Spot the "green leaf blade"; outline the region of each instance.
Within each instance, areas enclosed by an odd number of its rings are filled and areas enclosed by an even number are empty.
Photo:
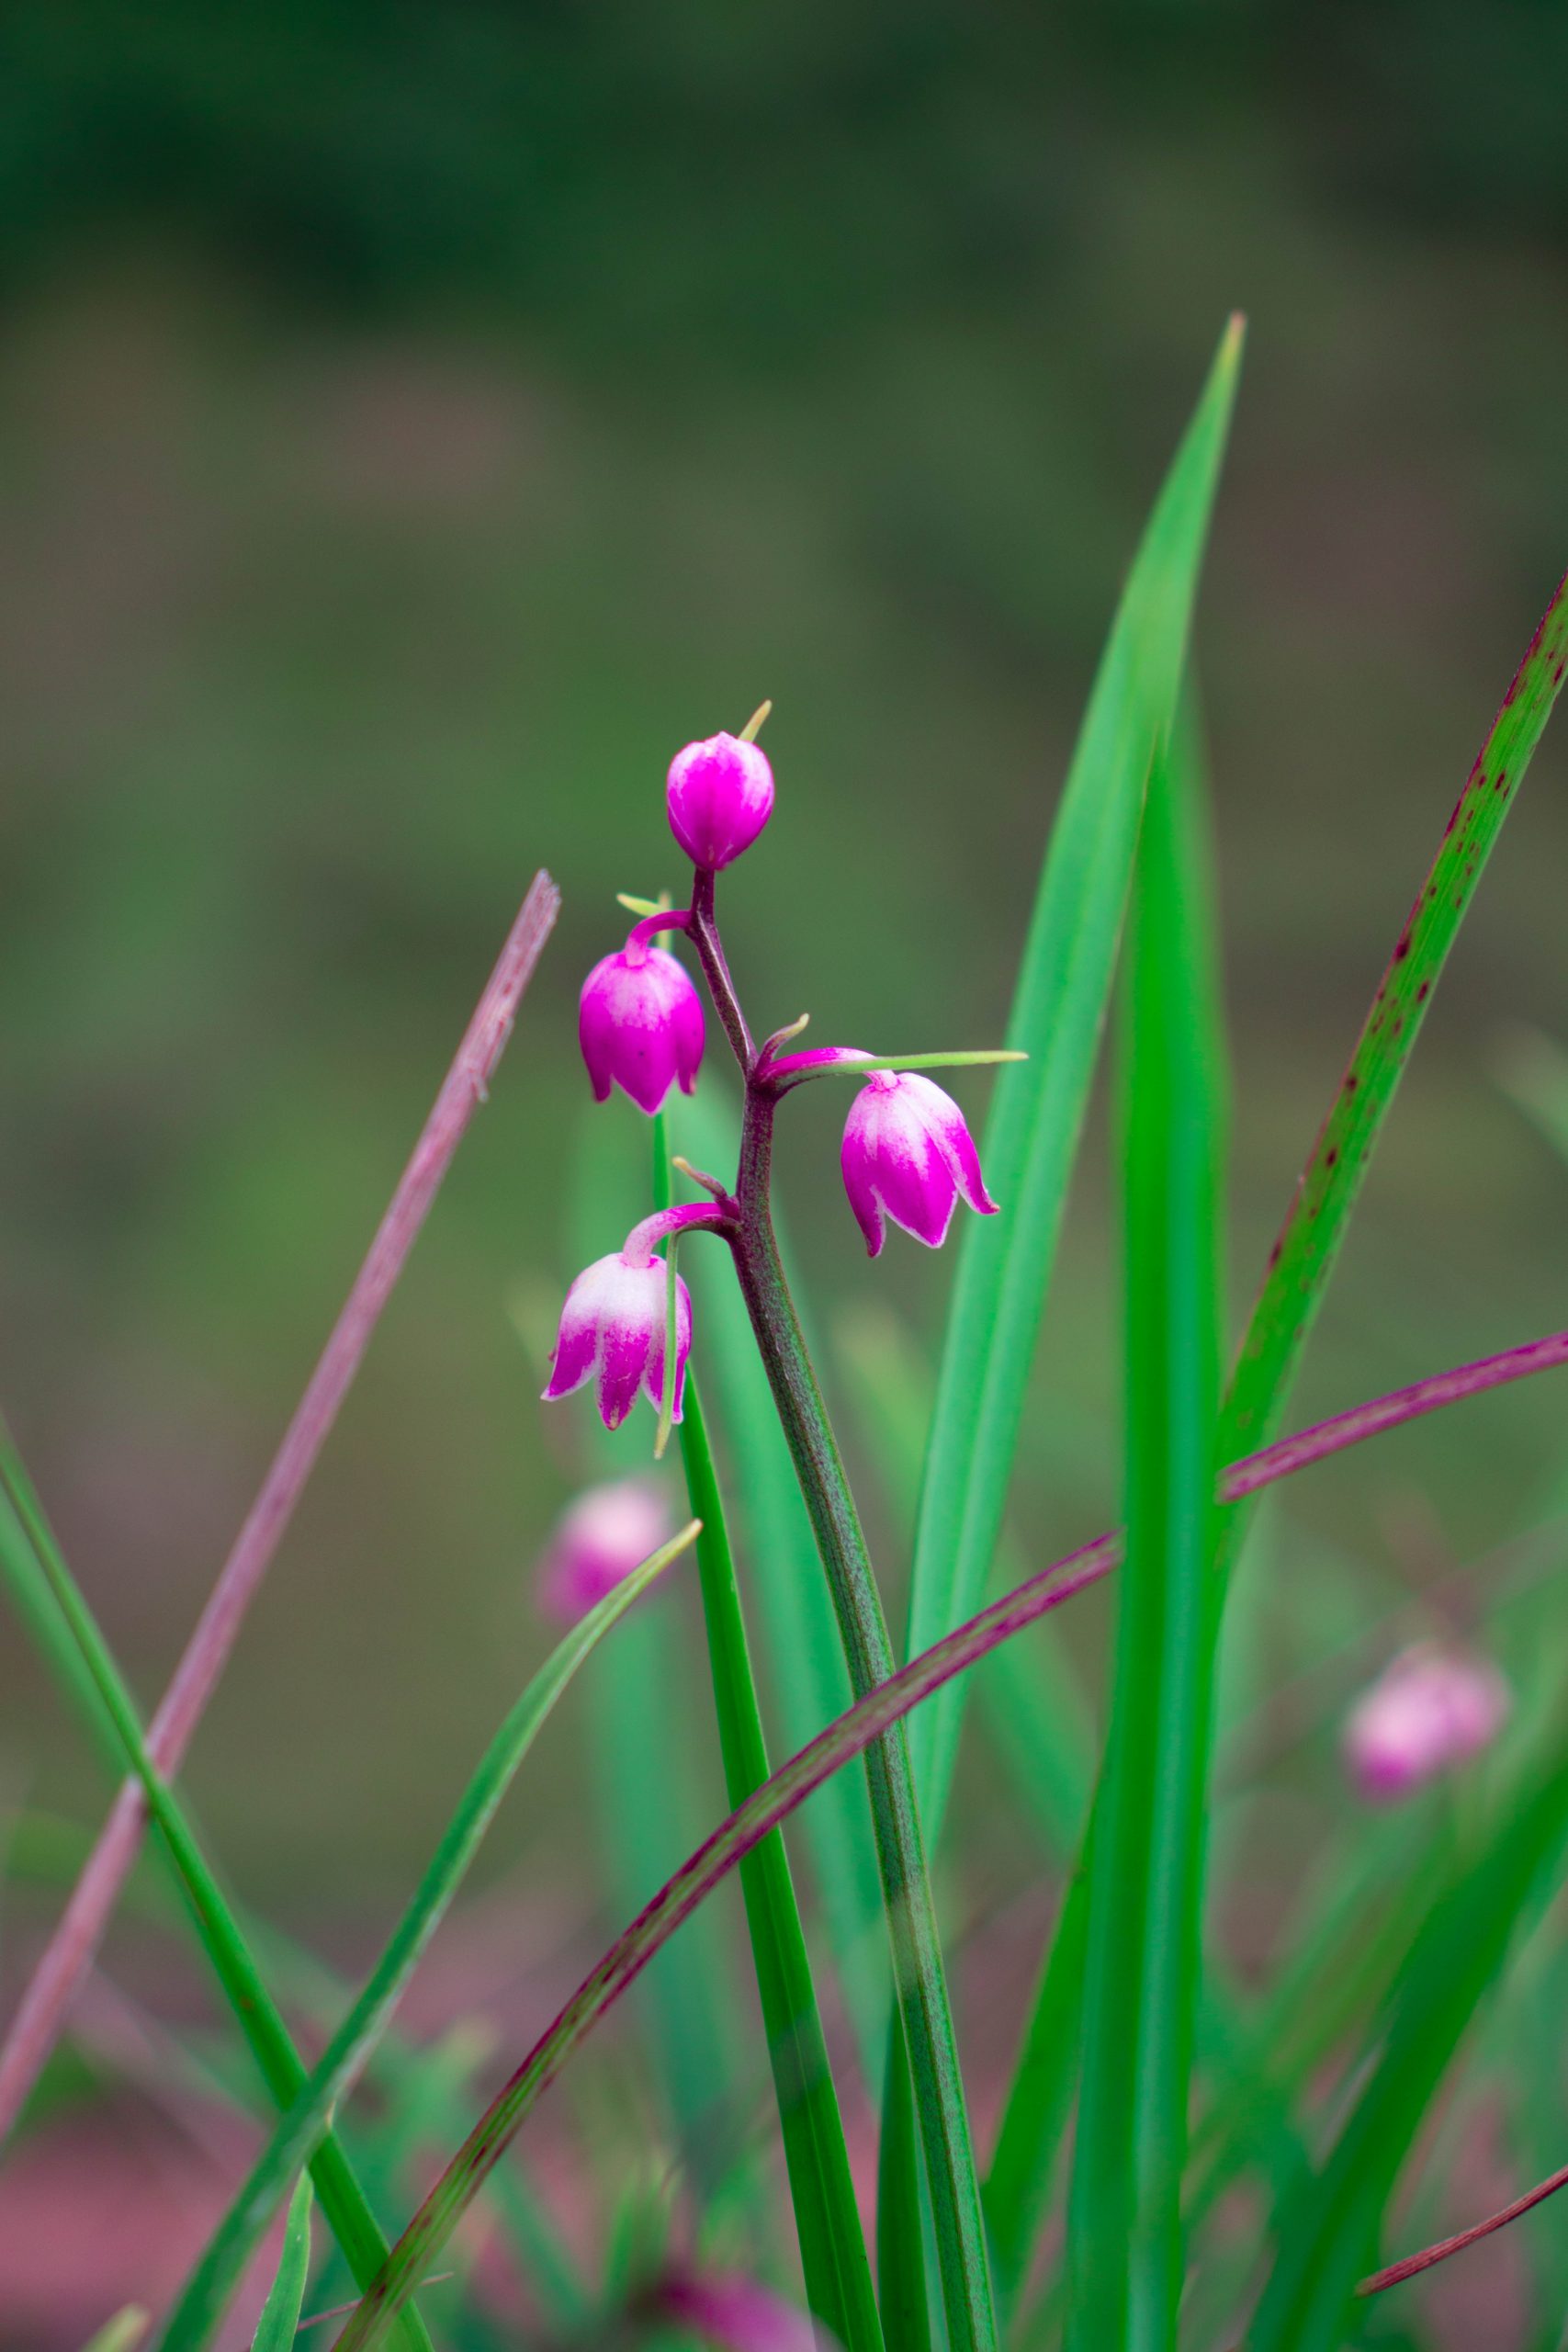
[[[292,2176],[321,2137],[333,2107],[352,2084],[375,2046],[438,1925],[447,1911],[507,1789],[549,1713],[578,1670],[613,1625],[696,1536],[694,1521],[644,1562],[562,1638],[507,1715],[459,1799],[430,1863],[367,1981],[288,2106],[201,2256],[160,2339],[160,2352],[196,2352],[209,2342]]]
[[[253,2337],[251,2352],[293,2352],[310,2267],[312,2193],[309,2172],[302,2173],[290,2200],[278,2267]]]
[[[881,2352],[883,2338],[835,2086],[783,1833],[776,1829],[756,1846],[739,1867],[773,2074],[808,2304],[847,2352]],[[741,1805],[770,1777],[770,1765],[722,1499],[694,1374],[688,1374],[680,1442],[692,1508],[702,1522],[697,1552],[727,1788],[732,1808]]]
[[[83,1705],[97,1736],[118,1747],[121,1761],[140,1781],[155,1829],[195,1924],[196,1932],[276,2107],[284,2110],[306,2079],[306,2071],[249,1942],[201,1848],[176,1792],[163,1781],[148,1754],[134,1698],[60,1548],[19,1454],[0,1423],[0,1573],[66,1692]],[[378,2272],[389,2245],[340,2140],[329,2129],[310,2163],[321,2207],[356,2283],[362,2287]],[[397,2315],[409,2352],[433,2352],[423,2321],[411,2305]]]
[[[1243,326],[1233,320],[1157,501],[1112,625],[1052,832],[1006,1038],[1029,1062],[999,1078],[985,1136],[982,1161],[1002,1216],[966,1223],[941,1369],[913,1564],[908,1651],[925,1648],[978,1605],[995,1548],[1018,1439],[1022,1401],[1103,1025],[1151,762],[1173,721],[1201,567],[1239,368]],[[937,1841],[955,1759],[963,1699],[954,1688],[912,1726],[917,1778],[931,1844]]]
[[[1507,1803],[1472,1867],[1459,1873],[1416,1931],[1382,2026],[1381,2054],[1319,2170],[1296,2183],[1278,2203],[1273,2219],[1274,2264],[1248,2338],[1248,2352],[1337,2352],[1358,2278],[1373,2262],[1382,2214],[1432,2099],[1479,2005],[1502,1965],[1519,1919],[1568,1838],[1568,1758],[1560,1754],[1520,1802]]]
[[[1206,1794],[1218,1620],[1211,1568],[1217,1529],[1215,1443],[1220,1391],[1219,1242],[1224,1084],[1209,900],[1193,764],[1176,745],[1156,759],[1145,817],[1132,943],[1123,1118],[1126,1329],[1126,1554],[1122,1573],[1113,1697],[1089,1881],[1081,2082],[1067,2231],[1068,2352],[1173,2348],[1184,2265],[1180,2194],[1200,1979]]]
[[[1565,574],[1534,635],[1461,795],[1419,894],[1398,939],[1334,1101],[1307,1162],[1273,1252],[1237,1359],[1226,1408],[1225,1459],[1257,1449],[1276,1430],[1371,1154],[1479,880],[1562,688],[1568,663],[1568,578]]]

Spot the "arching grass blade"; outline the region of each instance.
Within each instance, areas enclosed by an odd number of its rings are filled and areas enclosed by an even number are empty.
[[[1009,1022],[1007,1046],[1028,1053],[1028,1063],[999,1074],[981,1153],[989,1187],[1004,1214],[965,1224],[943,1351],[913,1560],[908,1648],[918,1652],[970,1612],[981,1599],[1006,1503],[1027,1382],[1109,999],[1151,763],[1173,724],[1196,592],[1239,368],[1243,325],[1228,326],[1196,412],[1175,458],[1137,552],[1106,646],[1053,829]],[[912,1748],[923,1818],[935,1850],[956,1753],[963,1695],[957,1687],[912,1725]]]
[[[236,1917],[207,1861],[176,1792],[164,1783],[148,1758],[135,1702],[84,1597],[72,1576],[17,1450],[0,1425],[0,1575],[21,1601],[27,1620],[70,1694],[83,1700],[90,1687],[94,1729],[118,1742],[119,1768],[130,1765],[145,1791],[150,1812],[194,1920],[197,1935],[276,2107],[285,2109],[305,2081],[306,2071]],[[322,2208],[357,2286],[375,2277],[387,2254],[387,2242],[335,2133],[323,2133],[310,2165]],[[398,2316],[409,2352],[431,2352],[430,2340],[418,2313],[411,2308]],[[87,1681],[62,1662],[71,1655],[86,1668]]]
[[[699,1532],[694,1521],[620,1584],[565,1635],[511,1710],[457,1803],[429,1866],[367,1983],[279,2121],[197,2265],[160,2339],[162,2352],[195,2352],[209,2340],[289,2181],[319,2139],[330,2111],[352,2086],[462,1883],[506,1791],[549,1713],[577,1671],[614,1624]]]

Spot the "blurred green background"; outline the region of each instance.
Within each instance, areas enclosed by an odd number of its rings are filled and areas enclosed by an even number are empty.
[[[897,1049],[996,1039],[1048,820],[1122,568],[1227,311],[1247,311],[1252,339],[1201,630],[1235,1035],[1235,1295],[1245,1298],[1408,899],[1567,549],[1568,18],[1553,6],[840,5],[379,7],[281,0],[263,15],[41,0],[0,17],[0,1395],[107,1629],[149,1698],[163,1682],[337,1308],[533,867],[549,865],[567,905],[491,1098],[460,1156],[192,1757],[193,1795],[244,1893],[314,1933],[386,1913],[546,1636],[530,1598],[540,1541],[581,1470],[583,1399],[544,1415],[535,1340],[574,1267],[568,1199],[588,1088],[575,1054],[576,988],[625,925],[612,894],[682,886],[660,796],[669,754],[772,697],[776,821],[723,892],[731,955],[760,1027],[812,1011],[816,1037]],[[1302,1417],[1568,1320],[1567,1181],[1496,1084],[1510,1024],[1568,1032],[1567,802],[1562,738],[1548,739],[1438,1005],[1312,1355]],[[1024,1465],[1019,1525],[1032,1557],[1090,1533],[1113,1510],[1115,1292],[1100,1144],[1089,1157],[1041,1364],[1040,1430]],[[1325,1475],[1301,1510],[1379,1558],[1416,1492],[1438,1547],[1474,1548],[1560,1448],[1561,1392],[1543,1385]],[[838,1094],[791,1106],[780,1179],[823,1324],[886,1306],[931,1341],[951,1270],[899,1238],[868,1267],[836,1182]],[[570,1718],[555,1727],[486,1867],[526,1862],[544,1923],[597,1902]],[[1,1644],[6,1792],[89,1819],[103,1802],[98,1770],[10,1631]]]

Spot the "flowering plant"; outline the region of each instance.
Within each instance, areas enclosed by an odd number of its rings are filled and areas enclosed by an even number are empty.
[[[1568,670],[1568,582],[1539,628],[1450,819],[1281,1225],[1227,1379],[1223,1371],[1224,1057],[1200,767],[1188,703],[1188,636],[1240,358],[1232,325],[1133,565],[1051,832],[1003,1048],[892,1055],[800,1045],[801,1021],[755,1042],[720,937],[716,879],[763,839],[776,796],[760,725],[685,746],[670,765],[665,809],[693,876],[683,908],[628,902],[634,926],[582,984],[578,1039],[597,1102],[618,1088],[657,1125],[653,1204],[567,1291],[545,1396],[593,1390],[579,1425],[602,1446],[645,1396],[679,1447],[691,1516],[647,1478],[594,1481],[553,1532],[539,1590],[561,1636],[506,1711],[378,1961],[305,2052],[268,1981],[276,1956],[231,1904],[176,1782],[183,1756],[420,1225],[495,1066],[558,902],[537,876],[352,1291],[162,1703],[145,1724],[11,1441],[0,1429],[0,1573],[59,1683],[131,1771],[0,2043],[0,2126],[15,2121],[61,2030],[149,1823],[265,2091],[268,2128],[164,2324],[159,2352],[204,2352],[286,2201],[282,2251],[254,2340],[286,2346],[300,2320],[316,2202],[353,2288],[338,2346],[427,2352],[434,2266],[481,2195],[508,2215],[549,2342],[604,2342],[672,2325],[739,2352],[830,2339],[848,2352],[987,2352],[1055,2340],[1073,2352],[1339,2352],[1357,2296],[1385,2293],[1565,2185],[1562,2169],[1460,2235],[1371,2270],[1392,2194],[1520,1925],[1539,1924],[1568,1837],[1568,1759],[1548,1600],[1501,1672],[1483,1635],[1376,1642],[1387,1664],[1344,1719],[1335,1828],[1358,1859],[1306,1933],[1286,1915],[1276,1986],[1258,1999],[1213,1942],[1211,1810],[1234,1785],[1249,1722],[1217,1688],[1221,1637],[1255,1496],[1355,1444],[1568,1363],[1565,1330],[1427,1376],[1282,1437],[1288,1394],[1373,1149],[1477,881]],[[598,1722],[621,1765],[608,1823],[633,1852],[678,1777],[684,1684],[641,1597],[686,1554],[694,1555],[728,1812],[635,1913],[499,2086],[392,2033],[395,2010],[541,1727],[591,1657],[618,1665],[643,1636],[642,1670]],[[693,2128],[686,2194],[635,2178],[615,2216],[604,2292],[592,2292],[506,2152],[549,2085],[621,1996],[733,1871],[739,1879],[807,2317],[769,2277],[779,2197],[755,2155],[750,2081],[725,2070],[722,2007],[692,1961],[665,2037],[734,2095],[721,2162]],[[773,1224],[773,1144],[780,1106],[803,1085],[852,1080],[839,1160],[851,1211],[874,1260],[891,1222],[933,1250],[962,1234],[934,1396],[914,1412],[909,1634],[901,1663]],[[977,2158],[930,1861],[946,1824],[970,1669],[1114,1573],[1117,1611],[1102,1733],[1061,1661],[1014,1706],[1010,1741],[1058,1894],[984,2165]],[[1121,1524],[987,1598],[1021,1444],[1061,1442],[1027,1415],[1034,1344],[1117,971],[1114,1092],[1123,1296]],[[669,1159],[664,1106],[699,1085],[710,1011],[740,1073],[744,1104],[733,1175]],[[400,2164],[365,2165],[361,2112],[339,2118],[374,2062],[383,2153],[471,2126],[393,2243],[377,2208]],[[773,1757],[704,1385],[742,1489],[789,1757]],[[981,1148],[931,1069],[1003,1061]],[[878,2122],[875,2188],[852,2164],[839,2086],[855,2069]],[[700,1236],[727,1250],[735,1275],[694,1315],[677,1250]],[[803,1824],[820,1913],[803,1917],[783,1826],[816,1796]],[[865,1381],[898,1455],[898,1377],[885,1355]],[[500,2346],[478,2265],[462,2340]],[[1260,1711],[1277,1743],[1289,1689]]]

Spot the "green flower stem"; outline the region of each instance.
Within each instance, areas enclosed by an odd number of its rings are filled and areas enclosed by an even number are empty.
[[[884,1898],[930,2187],[950,2340],[956,2352],[995,2346],[996,2335],[987,2251],[953,2025],[904,1726],[900,1722],[880,1736],[865,1753]],[[731,1243],[737,1272],[828,1578],[855,1696],[862,1698],[896,1670],[886,1621],[855,1505],[782,1267],[768,1203],[774,1103],[767,1091],[749,1085],[738,1184],[740,1228]]]

